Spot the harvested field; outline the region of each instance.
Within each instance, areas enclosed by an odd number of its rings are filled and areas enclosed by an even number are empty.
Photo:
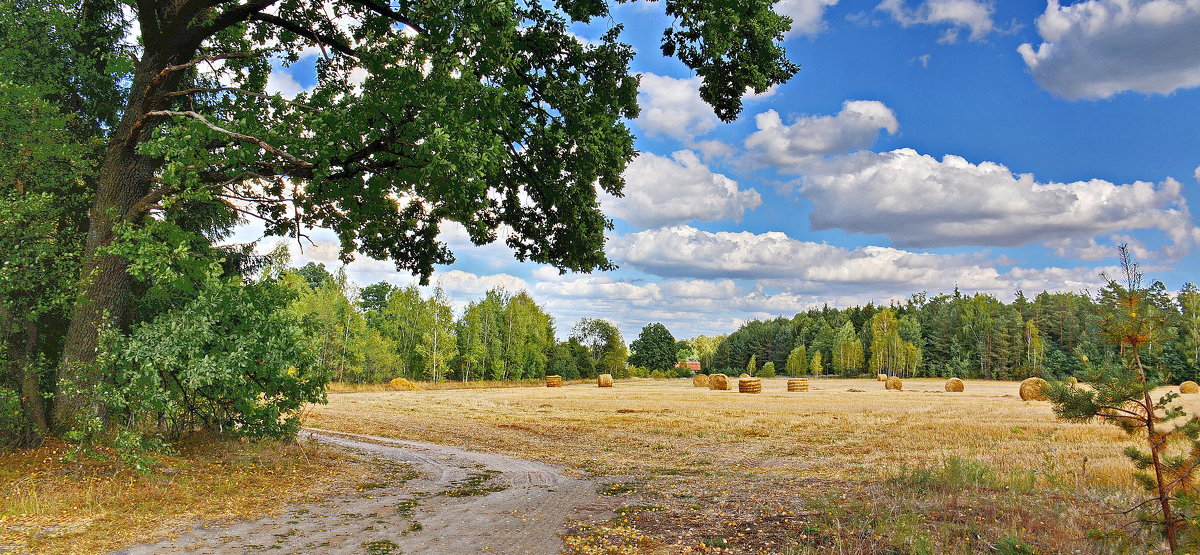
[[[1112,425],[1064,423],[1055,419],[1049,403],[1021,402],[1018,382],[965,380],[965,393],[945,394],[943,379],[907,379],[901,392],[866,386],[864,380],[812,379],[807,395],[787,395],[787,377],[762,379],[762,394],[750,396],[693,387],[691,380],[622,380],[617,390],[579,384],[553,388],[392,392],[330,395],[328,406],[315,407],[307,414],[307,426],[446,444],[561,464],[611,485],[620,518],[575,530],[568,538],[569,553],[616,552],[622,547],[638,552],[665,553],[723,545],[731,552],[787,551],[791,553],[909,551],[925,546],[935,552],[984,552],[1005,538],[1027,541],[1045,551],[1102,551],[1079,531],[1113,528],[1122,522],[1100,515],[1106,502],[1116,507],[1133,500],[1138,490],[1131,476],[1132,466],[1120,453],[1131,440]],[[1200,410],[1200,397],[1181,398],[1189,412]],[[606,544],[613,550],[588,550]]]

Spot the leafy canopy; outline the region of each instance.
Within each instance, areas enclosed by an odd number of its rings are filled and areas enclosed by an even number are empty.
[[[619,40],[623,26],[611,19],[608,1],[562,0],[552,5],[538,2],[384,2],[380,0],[249,0],[243,3],[199,0],[181,3],[141,3],[131,6],[138,36],[134,92],[146,82],[145,114],[130,130],[144,152],[160,157],[162,184],[147,194],[145,206],[180,196],[212,196],[236,203],[243,215],[263,219],[268,234],[295,235],[307,227],[326,227],[338,233],[344,261],[358,253],[392,262],[428,280],[434,266],[455,260],[440,236],[442,221],[459,222],[477,245],[503,239],[519,258],[579,271],[612,268],[601,247],[610,223],[599,210],[597,188],[620,196],[623,170],[635,153],[626,120],[637,116],[638,77],[629,71],[634,49]],[[724,121],[736,118],[744,95],[786,81],[798,70],[778,44],[791,21],[771,11],[771,1],[665,0],[664,9],[675,19],[663,35],[663,54],[676,57],[702,77],[701,95]],[[289,99],[265,90],[273,66],[292,64],[311,51],[318,51],[315,86]],[[609,30],[596,42],[585,42],[569,32],[570,23],[610,20]]]

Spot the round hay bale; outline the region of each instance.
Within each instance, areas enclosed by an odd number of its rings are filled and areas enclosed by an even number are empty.
[[[719,374],[713,374],[709,376],[709,386],[710,390],[727,391],[731,389],[728,378],[725,374],[717,373]]]
[[[895,376],[893,376],[888,378],[885,384],[885,388],[889,390],[902,390],[903,384],[901,379]]]
[[[740,378],[738,381],[738,389],[740,393],[761,393],[762,387],[761,378]]]
[[[1048,400],[1045,391],[1049,384],[1043,378],[1033,377],[1025,380],[1021,383],[1019,393],[1022,400],[1031,401],[1029,400],[1044,401]]]
[[[752,377],[750,375],[746,373],[743,373],[739,375],[739,379],[743,379]]]
[[[877,374],[877,381],[884,382],[886,382],[888,378],[887,374],[885,374],[879,373],[881,374]]]
[[[562,387],[563,384],[562,377],[558,375],[549,375],[545,377],[546,387]]]
[[[598,387],[604,388],[607,387],[613,387],[613,378],[611,374],[601,374],[598,378]]]
[[[948,392],[964,392],[964,383],[961,379],[957,378],[949,378],[945,385],[945,390]]]
[[[787,382],[787,392],[800,392],[809,390],[809,383],[807,378],[790,378]]]
[[[1193,394],[1200,393],[1200,385],[1193,381],[1187,381],[1180,384],[1179,388],[1181,394]]]
[[[698,374],[693,377],[693,387],[702,387],[706,388],[709,387],[709,376],[705,374]]]

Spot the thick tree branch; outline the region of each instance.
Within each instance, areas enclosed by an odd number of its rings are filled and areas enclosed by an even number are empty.
[[[201,27],[193,29],[189,34],[188,40],[195,44],[199,44],[209,37],[229,27],[247,20],[253,15],[273,5],[279,0],[251,0],[245,4],[241,4],[230,8],[223,12],[210,23]]]
[[[387,5],[377,3],[373,0],[349,0],[350,2],[364,7],[369,10],[386,17],[396,22],[407,26],[419,33],[425,33],[421,27],[414,23],[404,15],[397,12]]]
[[[345,56],[356,57],[356,52],[352,47],[335,37],[318,32],[275,15],[260,13],[252,13],[248,19],[276,26],[313,41],[321,45],[328,46]]]
[[[211,129],[239,140],[256,144],[265,150],[290,161],[300,167],[312,169],[313,165],[281,150],[256,137],[225,129],[214,124],[202,115],[193,111],[181,111],[160,110],[147,112],[146,116],[173,117],[189,117],[199,121]]]

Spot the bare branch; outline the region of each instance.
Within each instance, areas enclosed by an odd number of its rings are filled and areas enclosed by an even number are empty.
[[[313,164],[302,160],[275,147],[258,138],[222,128],[214,124],[202,115],[193,111],[181,111],[160,110],[147,112],[146,116],[179,117],[189,117],[199,121],[211,129],[218,132],[243,141],[253,143],[267,151],[286,159],[303,168],[314,168]]]
[[[249,51],[242,51],[210,55],[203,56],[181,64],[168,66],[161,70],[151,83],[152,86],[163,80],[168,75],[173,72],[189,68],[203,62],[213,62],[218,60],[229,59],[248,58],[260,55],[263,52]]]
[[[164,97],[169,97],[184,96],[202,93],[231,92],[237,94],[267,99],[278,99],[290,105],[312,110],[313,107],[307,104],[286,99],[279,95],[270,95],[256,92],[237,87],[196,87],[194,88],[170,92],[161,95]]]

